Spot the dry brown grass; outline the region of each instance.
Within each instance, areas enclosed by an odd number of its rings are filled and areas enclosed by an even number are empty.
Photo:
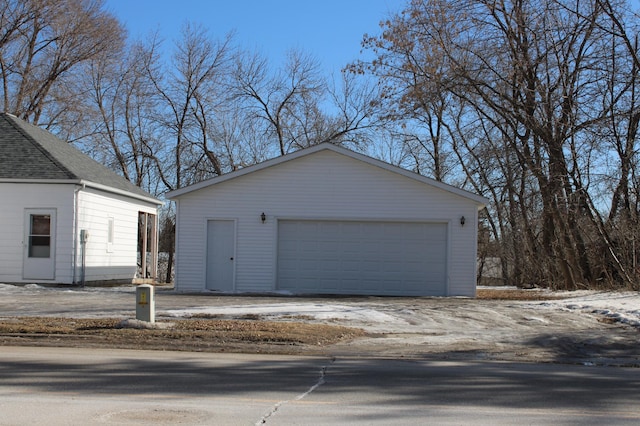
[[[533,289],[529,290],[525,289],[477,289],[476,299],[489,300],[518,300],[522,301],[541,300],[552,300],[561,298],[561,296],[555,295],[552,293],[537,289]]]
[[[339,326],[293,322],[206,319],[185,319],[162,323],[168,328],[160,329],[122,328],[120,319],[91,319],[32,317],[16,317],[0,320],[0,344],[35,344],[54,346],[88,346],[93,346],[142,349],[237,351],[281,353],[295,353],[294,347],[323,346],[365,335],[364,330]]]

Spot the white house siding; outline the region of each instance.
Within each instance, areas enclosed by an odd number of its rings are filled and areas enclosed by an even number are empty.
[[[392,221],[406,221],[447,223],[449,240],[447,294],[471,296],[475,295],[475,276],[477,203],[466,198],[332,151],[324,150],[178,196],[177,250],[177,288],[182,291],[199,291],[204,289],[206,261],[206,224],[208,219],[232,219],[236,221],[235,291],[242,292],[276,290],[277,224],[279,219]],[[462,215],[468,220],[465,226],[460,226],[459,219]],[[266,224],[261,222],[260,215],[263,211],[267,217]]]
[[[70,283],[72,279],[71,261],[73,257],[73,226],[74,186],[59,184],[28,184],[0,183],[0,245],[0,282],[28,282],[23,279],[24,235],[25,209],[56,209],[55,276],[51,283]]]
[[[81,250],[73,245],[78,243],[80,230],[88,229],[90,236],[87,248],[85,281],[122,280],[129,280],[135,277],[137,262],[137,231],[139,211],[156,214],[155,206],[144,202],[113,194],[69,184],[54,184],[0,183],[0,199],[4,200],[0,205],[0,282],[27,283],[33,280],[23,280],[23,260],[25,248],[25,210],[30,209],[54,209],[56,217],[55,257],[55,279],[42,281],[53,284],[60,283],[71,284],[80,280]],[[109,217],[113,217],[115,226],[115,238],[113,247],[107,250],[107,226]],[[77,225],[74,210],[76,200],[78,204]],[[76,257],[74,264],[74,252]]]
[[[85,188],[78,193],[78,239],[81,229],[88,229],[89,237],[86,245],[85,266],[85,281],[130,280],[136,276],[137,264],[138,211],[156,214],[156,206],[126,197],[89,188]],[[114,224],[114,237],[113,244],[108,244],[108,224],[111,217]],[[81,249],[77,253],[77,264],[76,276],[79,281],[81,274]]]

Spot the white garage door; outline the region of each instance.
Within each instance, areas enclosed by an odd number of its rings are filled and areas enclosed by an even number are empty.
[[[280,220],[278,224],[278,260],[277,277],[278,289],[301,293],[393,295],[446,296],[447,245],[447,225],[443,223],[368,222],[288,220]]]

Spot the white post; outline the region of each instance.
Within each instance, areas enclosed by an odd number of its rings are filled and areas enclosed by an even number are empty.
[[[136,292],[136,319],[142,321],[153,323],[155,322],[155,308],[154,287],[148,284],[138,285]]]

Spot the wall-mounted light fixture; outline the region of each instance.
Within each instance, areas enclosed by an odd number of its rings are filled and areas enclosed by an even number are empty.
[[[262,212],[260,216],[261,222],[264,223],[265,223],[266,220],[266,216],[264,212]]]
[[[460,221],[461,226],[464,226],[466,222],[466,218],[463,216],[461,216]]]

